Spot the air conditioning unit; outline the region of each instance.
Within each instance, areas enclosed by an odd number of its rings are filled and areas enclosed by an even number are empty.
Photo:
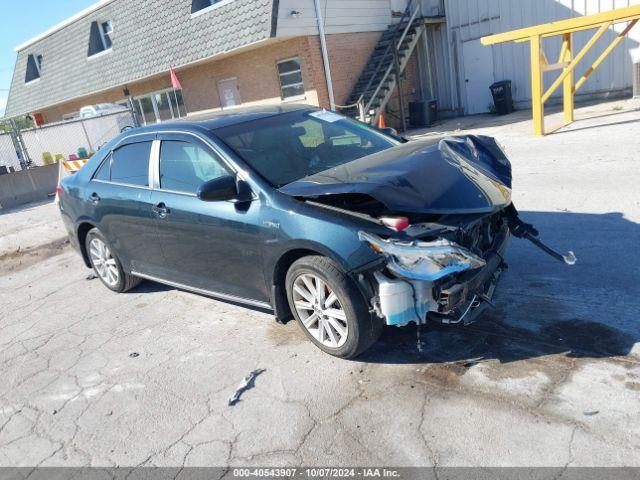
[[[633,94],[634,98],[639,98],[640,100],[640,62],[638,63],[634,63],[633,66],[633,72],[634,76],[633,81]]]

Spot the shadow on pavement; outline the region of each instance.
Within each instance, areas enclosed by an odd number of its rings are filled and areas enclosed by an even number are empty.
[[[432,127],[421,129],[412,129],[406,133],[411,137],[417,137],[447,134],[459,130],[464,131],[478,129],[512,126],[518,123],[531,122],[531,109],[520,109],[506,115],[499,115],[487,113],[445,118],[437,121]],[[551,135],[607,126],[629,123],[634,121],[613,122],[588,126],[580,126],[586,121],[594,121],[610,117],[615,117],[637,111],[637,108],[625,108],[618,110],[604,112],[600,111],[586,110],[590,107],[594,107],[602,103],[601,99],[576,103],[576,121],[570,124],[567,130],[563,128],[547,135]],[[562,114],[562,104],[554,103],[545,107],[548,124],[552,125],[554,115]],[[621,103],[629,99],[622,95],[619,99]],[[609,100],[615,101],[616,97]]]
[[[13,214],[20,212],[29,211],[34,210],[44,205],[50,204],[54,202],[54,198],[48,198],[48,199],[31,202],[26,204],[20,205],[5,209],[0,208],[0,216],[4,215]]]
[[[585,214],[562,212],[526,212],[519,212],[524,221],[534,224],[541,232],[541,239],[561,252],[573,249],[578,259],[577,265],[569,267],[551,258],[526,241],[512,238],[505,257],[510,269],[501,278],[494,300],[497,308],[488,311],[473,324],[465,327],[430,324],[421,328],[422,352],[417,351],[416,325],[402,327],[386,327],[381,339],[369,350],[355,360],[362,362],[396,364],[458,362],[471,364],[479,360],[496,359],[503,363],[558,354],[581,358],[602,358],[628,355],[635,343],[640,341],[640,249],[640,225],[625,219],[621,213]],[[170,287],[147,281],[132,291],[136,293],[174,290]],[[238,305],[262,312],[266,310]]]

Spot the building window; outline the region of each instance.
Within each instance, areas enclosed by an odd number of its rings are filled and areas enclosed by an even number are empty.
[[[192,14],[200,11],[210,7],[219,3],[228,3],[229,0],[192,0],[192,5],[191,12]]]
[[[42,60],[42,55],[37,55],[29,54],[27,60],[27,66],[26,70],[25,83],[31,82],[40,78],[41,74]]]
[[[171,89],[152,93],[142,96],[136,97],[133,101],[140,123],[146,125],[173,119],[181,118],[186,116],[186,110],[182,93],[182,90],[175,90]]]
[[[277,64],[277,68],[279,76],[282,99],[303,98],[305,93],[303,81],[302,77],[300,61],[299,57],[295,57],[290,59],[279,61]]]
[[[88,56],[90,57],[100,53],[110,51],[112,47],[112,41],[111,36],[113,32],[113,26],[111,21],[99,22],[95,21],[91,24]]]
[[[100,31],[103,45],[105,50],[112,47],[111,35],[113,31],[113,26],[111,20],[100,23]]]

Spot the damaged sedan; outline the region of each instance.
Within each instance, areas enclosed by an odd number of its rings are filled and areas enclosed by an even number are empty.
[[[511,199],[511,166],[502,149],[493,138],[469,135],[435,137],[412,142],[332,112],[302,105],[240,109],[127,131],[102,148],[79,173],[63,180],[57,192],[60,209],[72,242],[105,286],[114,292],[125,292],[146,279],[243,305],[272,310],[280,323],[294,318],[312,342],[326,353],[352,359],[373,345],[386,325],[467,324],[476,320],[491,303],[499,276],[506,267],[503,256],[510,236],[527,239],[555,258],[568,264],[576,263],[572,253],[561,255],[541,242],[534,227],[521,221]]]

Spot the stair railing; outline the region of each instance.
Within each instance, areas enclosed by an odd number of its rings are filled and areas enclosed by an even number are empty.
[[[376,68],[370,79],[356,103],[363,106],[358,107],[360,112],[369,112],[370,108],[387,78],[395,67],[392,61],[386,71],[378,83],[377,87],[366,103],[364,101],[365,94],[371,87],[375,78],[379,74],[389,55],[395,56],[400,49],[402,44],[413,24],[421,8],[420,1],[410,0],[399,22],[395,25],[390,42],[377,64]],[[399,41],[395,41],[406,18],[407,23],[400,36]]]

